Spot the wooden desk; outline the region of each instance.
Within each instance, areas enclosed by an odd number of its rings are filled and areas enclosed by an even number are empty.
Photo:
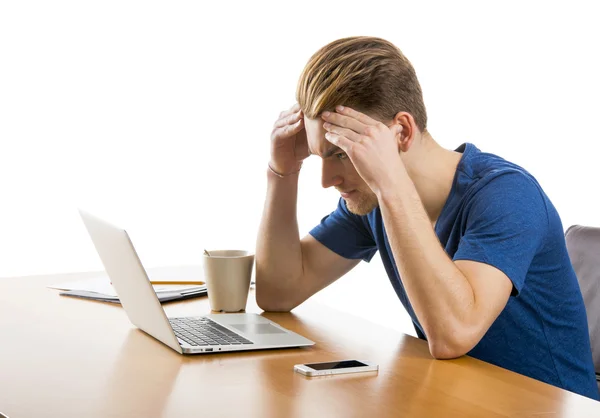
[[[133,327],[120,306],[58,296],[57,291],[45,288],[48,284],[85,277],[85,275],[69,275],[0,279],[0,410],[12,418],[41,417],[145,417],[388,417],[408,416],[415,417],[600,417],[600,403],[471,358],[443,361],[432,360],[425,342],[309,301],[291,314],[264,314],[270,319],[315,341],[316,345],[310,348],[190,356],[184,357]],[[295,364],[352,358],[369,360],[380,364],[380,373],[307,378],[292,371]],[[164,305],[168,315],[192,315],[209,313],[208,300],[200,299]],[[259,312],[252,293],[248,312]]]

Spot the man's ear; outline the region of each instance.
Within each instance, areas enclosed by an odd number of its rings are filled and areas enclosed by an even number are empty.
[[[412,145],[418,131],[416,124],[412,115],[406,112],[399,112],[395,115],[390,128],[395,133],[400,152],[407,152]]]

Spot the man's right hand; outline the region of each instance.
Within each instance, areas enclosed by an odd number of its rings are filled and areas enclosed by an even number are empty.
[[[309,234],[301,240],[296,217],[298,188],[290,186],[299,180],[294,176],[288,181],[275,180],[272,176],[268,183],[266,200],[258,236],[255,256],[256,264],[256,299],[260,308],[266,311],[289,311],[348,272],[359,263],[360,259],[347,259],[329,249]],[[282,175],[298,172],[303,160],[310,155],[304,123],[304,116],[299,106],[295,105],[287,111],[281,113],[273,129],[271,137],[271,169]]]
[[[307,139],[306,132],[303,121],[304,117],[299,105],[295,104],[289,110],[281,112],[278,119],[274,125],[271,136],[271,160],[269,164],[271,169],[284,176],[299,171],[303,160],[310,155]]]

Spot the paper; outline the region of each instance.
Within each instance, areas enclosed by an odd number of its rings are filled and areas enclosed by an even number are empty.
[[[77,290],[98,293],[110,296],[117,296],[117,293],[106,277],[99,276],[75,281],[66,282],[50,285],[47,287],[59,290]],[[155,292],[171,292],[205,287],[205,285],[153,285]]]
[[[84,279],[54,284],[46,286],[50,288],[65,291],[72,290],[98,293],[103,295],[116,297],[118,296],[107,275],[103,273],[99,273],[98,275]],[[160,280],[197,281],[202,279],[201,270],[198,266],[183,266],[179,267],[162,267],[149,269],[148,274],[152,280]],[[162,292],[172,292],[201,289],[205,289],[205,285],[181,285],[153,285],[154,290],[158,295]]]
[[[178,301],[205,295],[207,294],[206,288],[200,286],[195,291],[171,292],[166,291],[157,293],[156,295],[160,303],[174,301]],[[78,290],[69,290],[65,291],[61,291],[59,295],[63,296],[76,297],[87,299],[120,304],[119,298],[98,293]]]

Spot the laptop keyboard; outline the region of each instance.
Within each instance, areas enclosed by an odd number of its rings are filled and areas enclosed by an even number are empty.
[[[220,325],[208,318],[203,317],[170,318],[169,320],[176,335],[179,339],[193,346],[230,346],[253,344],[252,342],[242,337],[238,334]]]

